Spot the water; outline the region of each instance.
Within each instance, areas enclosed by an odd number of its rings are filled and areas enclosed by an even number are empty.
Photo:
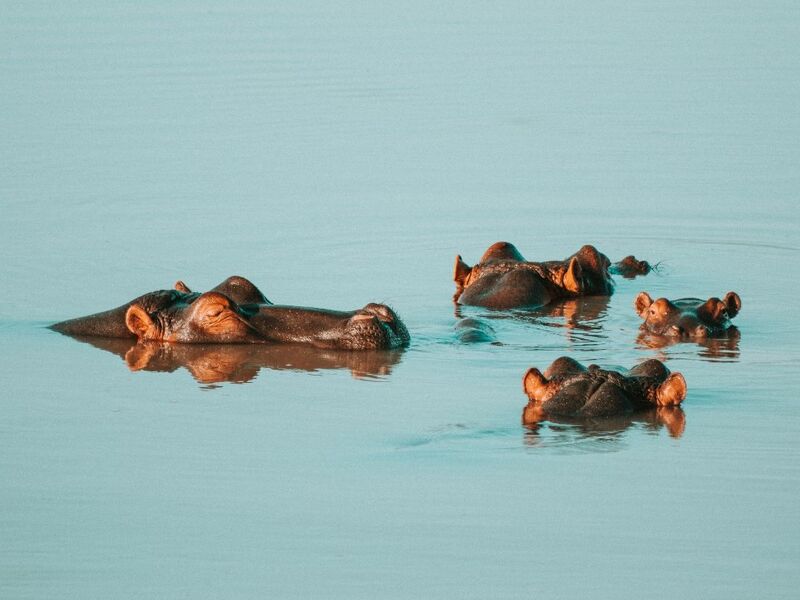
[[[796,319],[800,126],[800,11],[794,3],[673,3],[669,6],[517,3],[430,6],[363,3],[224,6],[176,2],[157,7],[135,3],[19,4],[0,4],[0,258],[0,364],[3,418],[0,422],[0,594],[5,598],[265,597],[388,598],[648,597],[790,598],[800,583],[798,323]],[[273,301],[351,310],[373,300],[391,303],[415,338],[407,352],[359,359],[321,353],[278,354],[201,348],[184,355],[129,355],[124,347],[95,348],[44,329],[49,322],[106,309],[179,279],[205,290],[233,273],[250,277]],[[512,240],[529,259],[559,259],[592,242],[615,260],[629,253],[661,263],[660,273],[620,282],[613,298],[526,315],[499,315],[468,308],[461,313],[490,321],[499,344],[455,344],[452,267],[457,252],[472,264],[491,242]],[[522,373],[562,355],[623,368],[658,356],[688,381],[682,434],[640,418],[597,428],[545,423],[535,432],[520,425]],[[643,289],[656,298],[740,294],[739,341],[719,347],[684,344],[654,349],[640,342],[632,298]]]

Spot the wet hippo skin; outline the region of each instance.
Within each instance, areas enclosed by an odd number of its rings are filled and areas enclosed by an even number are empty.
[[[527,261],[513,244],[506,242],[497,242],[488,248],[477,264],[471,267],[457,255],[454,271],[454,280],[456,284],[454,299],[458,304],[480,306],[499,309],[540,307],[556,300],[595,295],[612,295],[614,287],[611,273],[621,273],[629,277],[649,272],[651,266],[645,261],[640,261],[630,256],[613,265],[608,258],[593,246],[587,244],[567,259],[541,262]]]
[[[604,417],[629,413],[638,409],[679,405],[686,397],[686,383],[681,373],[672,373],[660,360],[650,359],[627,371],[605,370],[594,364],[587,367],[568,357],[560,357],[551,364],[544,373],[535,368],[528,369],[523,378],[523,388],[529,399],[529,409],[535,409],[545,415],[573,417]]]
[[[699,339],[714,336],[724,336],[731,331],[735,332],[730,320],[741,311],[741,298],[734,292],[728,292],[723,299],[713,297],[703,300],[696,298],[684,298],[671,301],[666,298],[652,299],[647,292],[641,292],[634,301],[635,310],[644,320],[641,326],[642,331],[652,334],[683,338]]]
[[[142,341],[182,343],[301,343],[321,348],[356,349],[388,349],[406,346],[410,338],[406,327],[389,306],[371,303],[355,311],[338,311],[306,307],[274,305],[248,280],[239,276],[229,278],[207,293],[192,292],[183,282],[177,282],[175,290],[160,290],[145,294],[115,309],[54,324],[51,328],[67,335],[121,338],[136,338]]]

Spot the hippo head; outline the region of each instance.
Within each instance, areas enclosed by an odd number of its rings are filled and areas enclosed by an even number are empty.
[[[184,343],[251,343],[292,342],[305,343],[322,348],[359,349],[386,349],[404,346],[410,341],[408,331],[391,308],[380,304],[369,304],[358,310],[348,312],[290,306],[279,306],[268,304],[237,304],[223,293],[211,291],[195,297],[180,294],[172,304],[155,311],[148,310],[147,295],[131,304],[125,315],[126,326],[139,340]]]
[[[570,357],[559,357],[543,373],[536,368],[529,369],[523,377],[523,388],[531,403],[540,406],[546,413],[579,416],[605,416],[640,406],[677,406],[685,399],[687,390],[685,379],[680,373],[673,373],[660,361],[652,359],[643,362],[628,371],[617,371],[603,369],[596,365],[585,367]]]
[[[326,349],[389,349],[404,346],[409,342],[409,333],[392,309],[382,304],[369,304],[355,311],[339,311],[293,306],[273,305],[250,281],[234,275],[207,293],[194,293],[182,282],[177,283],[174,290],[161,290],[145,294],[120,307],[106,311],[53,324],[51,328],[67,335],[112,338],[135,338],[140,341],[202,344],[271,343],[277,342],[300,343]]]
[[[570,293],[581,296],[588,295],[609,295],[613,294],[614,284],[609,272],[611,263],[608,257],[591,245],[585,245],[577,252],[567,259],[565,268],[561,274],[561,286]]]
[[[666,298],[652,299],[648,293],[642,291],[636,298],[634,303],[636,311],[644,320],[642,328],[652,334],[692,338],[703,338],[707,336],[723,333],[731,326],[730,319],[737,315],[741,307],[741,300],[737,293],[728,292],[723,299],[712,297],[705,301],[693,298],[682,299],[671,301]]]
[[[628,255],[616,263],[611,266],[610,270],[613,274],[617,274],[627,279],[632,279],[640,275],[646,275],[655,268],[647,260],[640,260],[632,255]]]
[[[198,296],[180,293],[173,296],[174,301],[155,310],[149,304],[149,294],[139,298],[130,305],[125,314],[125,323],[129,331],[142,341],[159,341],[185,343],[242,343],[255,341],[259,334],[250,321],[253,314],[236,304],[226,296],[218,292],[208,292]]]

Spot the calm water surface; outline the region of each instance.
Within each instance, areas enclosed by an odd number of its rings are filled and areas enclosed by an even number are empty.
[[[0,595],[4,598],[576,598],[793,598],[800,583],[800,399],[797,394],[800,149],[800,10],[795,3],[680,2],[664,7],[617,3],[475,3],[468,7],[358,3],[220,6],[215,3],[1,3],[0,8],[0,383]],[[374,300],[391,303],[407,322],[414,341],[406,352],[363,355],[264,349],[94,347],[44,329],[54,321],[112,307],[181,279],[202,290],[233,274],[246,275],[275,302],[352,309]],[[472,264],[491,242],[513,240],[529,259],[561,258],[592,242],[615,260],[629,253],[660,263],[659,273],[619,283],[615,296],[524,314],[460,311],[492,323],[498,344],[456,344],[451,265],[457,252]],[[522,373],[562,355],[624,368],[654,356],[684,374],[689,386],[682,426],[671,430],[648,416],[605,424],[520,426]],[[741,294],[740,338],[728,344],[649,346],[640,340],[632,300],[640,290],[671,297]]]

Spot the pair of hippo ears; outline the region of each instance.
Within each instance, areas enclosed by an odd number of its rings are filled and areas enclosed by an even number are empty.
[[[704,313],[711,321],[718,321],[725,318],[732,318],[736,316],[740,310],[742,304],[740,296],[734,292],[729,291],[722,300],[716,297],[709,298],[703,305],[698,308],[698,312]],[[640,292],[635,299],[634,304],[636,311],[642,318],[646,319],[651,306],[660,304],[667,308],[671,303],[665,298],[660,298],[655,300],[646,292]]]
[[[187,307],[186,312],[181,318],[182,321],[190,322],[212,331],[223,326],[225,321],[232,318],[242,322],[243,320],[236,307],[230,299],[218,292],[205,292]],[[142,340],[165,340],[165,333],[145,308],[138,303],[134,303],[126,310],[125,321],[128,330]]]
[[[565,382],[563,378],[554,377],[549,378],[538,369],[534,367],[528,370],[523,377],[523,389],[525,393],[532,402],[541,403],[549,399],[559,392]],[[687,392],[687,385],[685,379],[681,373],[676,372],[670,374],[655,388],[652,400],[657,406],[677,406],[685,399]]]
[[[583,275],[583,270],[577,257],[572,256],[566,270],[563,275],[562,284],[565,290],[575,293],[580,293],[583,289],[583,285],[582,281]],[[460,255],[456,255],[453,279],[459,287],[464,287],[468,284],[473,268],[466,264]]]

